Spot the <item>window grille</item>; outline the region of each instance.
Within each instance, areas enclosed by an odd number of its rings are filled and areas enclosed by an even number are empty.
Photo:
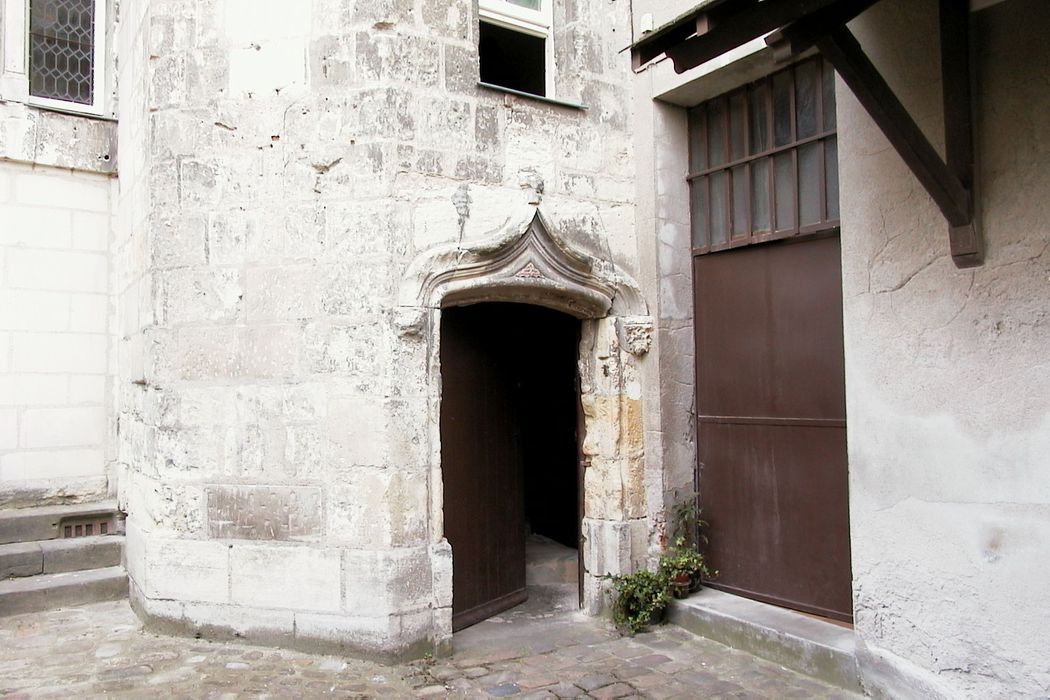
[[[698,254],[831,229],[839,226],[837,152],[833,69],[818,57],[805,61],[739,89],[706,102],[690,110],[690,189],[693,250]]]
[[[92,106],[95,102],[95,74],[96,0],[31,0],[29,37],[30,75],[30,92],[31,96]]]

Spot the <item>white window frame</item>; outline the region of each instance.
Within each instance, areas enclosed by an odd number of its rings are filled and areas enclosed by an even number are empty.
[[[106,92],[106,18],[107,0],[95,0],[93,101],[90,105],[30,95],[29,32],[29,0],[0,0],[3,9],[0,41],[2,48],[0,71],[0,99],[24,103],[35,106],[59,111],[100,116],[104,114]]]
[[[517,5],[506,0],[479,0],[479,20],[508,29],[544,39],[545,98],[555,98],[553,23],[553,0],[541,0],[539,11]]]

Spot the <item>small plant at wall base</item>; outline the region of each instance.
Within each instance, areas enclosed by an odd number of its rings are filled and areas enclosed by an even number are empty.
[[[662,621],[671,598],[667,579],[659,573],[643,570],[630,574],[607,576],[612,582],[613,587],[610,593],[614,596],[612,608],[613,622],[621,632],[632,635],[642,631],[648,626]]]
[[[623,633],[632,635],[643,630],[648,626],[662,621],[672,597],[682,598],[700,589],[702,579],[713,579],[718,573],[708,568],[704,555],[699,550],[699,543],[708,541],[702,530],[708,525],[700,517],[695,493],[673,508],[672,529],[674,544],[661,555],[655,573],[645,570],[623,575],[608,575],[601,577],[612,581],[613,587],[607,592],[613,596],[612,615],[614,623]]]
[[[687,546],[685,538],[680,536],[675,541],[675,546],[661,556],[658,567],[658,574],[667,581],[670,591],[675,598],[684,598],[690,593],[700,590],[702,578],[710,578],[714,575],[708,568],[704,557],[695,547]]]

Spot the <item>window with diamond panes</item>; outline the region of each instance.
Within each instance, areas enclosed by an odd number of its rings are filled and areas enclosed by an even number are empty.
[[[31,96],[85,105],[94,105],[96,0],[30,0],[29,48],[30,70],[30,92]]]
[[[839,226],[837,155],[833,69],[818,57],[798,64],[739,89],[706,102],[689,110],[692,243],[695,253],[704,253],[830,229]]]

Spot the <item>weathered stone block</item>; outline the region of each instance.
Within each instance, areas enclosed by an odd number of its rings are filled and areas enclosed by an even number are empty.
[[[305,368],[310,374],[337,375],[349,379],[359,393],[372,394],[380,393],[387,381],[389,366],[385,360],[389,344],[387,327],[378,323],[363,323],[326,322],[308,324],[305,330]]]
[[[321,307],[319,270],[313,265],[291,265],[280,267],[251,268],[247,271],[245,295],[247,318],[249,322],[276,320],[291,320],[311,318],[319,314]]]
[[[344,603],[347,610],[359,609],[374,615],[390,612],[410,610],[427,605],[431,597],[431,576],[429,551],[425,548],[382,551],[363,551],[347,550],[344,559],[345,584]]]
[[[427,411],[425,400],[421,399],[385,401],[371,397],[335,398],[330,402],[325,426],[329,452],[334,464],[345,467],[362,466],[386,466],[410,469],[420,467],[426,463],[429,441],[426,427]]]
[[[394,277],[389,260],[385,258],[359,259],[329,266],[323,273],[321,305],[325,313],[331,315],[364,317],[369,316],[374,317],[392,306],[394,294]]]
[[[147,598],[226,603],[229,599],[229,547],[224,543],[190,540],[151,538],[146,543],[145,581],[144,590]]]
[[[625,516],[627,488],[623,478],[624,464],[622,459],[596,456],[590,460],[590,464],[584,473],[584,506],[585,516],[590,518],[619,520]]]
[[[178,480],[211,476],[219,474],[219,456],[222,434],[221,429],[212,426],[197,428],[175,428],[159,429],[154,432],[155,444],[155,471],[165,479]]]
[[[239,270],[225,268],[183,268],[158,273],[155,278],[158,285],[158,302],[161,308],[160,323],[167,325],[178,325],[190,323],[217,322],[226,322],[235,320],[240,312],[244,290]]]
[[[291,639],[294,628],[294,612],[287,610],[281,610],[250,608],[234,605],[197,602],[187,602],[182,608],[182,625],[187,631],[208,637],[245,639],[264,644],[285,644]]]
[[[469,41],[471,33],[472,21],[472,13],[468,4],[463,3],[447,2],[447,0],[422,0],[422,18],[431,35],[443,36],[462,41]]]
[[[262,43],[266,40],[277,38],[303,36],[311,33],[311,3],[300,3],[291,8],[282,0],[226,0],[225,5],[224,30],[226,38],[233,44],[240,45],[251,43]]]
[[[439,75],[440,55],[440,44],[425,37],[371,31],[358,33],[356,37],[356,60],[359,77],[362,81],[375,81],[387,86],[392,83],[405,82],[424,87],[436,87]]]
[[[396,201],[350,201],[346,202],[334,202],[327,207],[325,222],[326,259],[345,262],[363,256],[376,256],[381,255],[402,256],[408,252],[408,241],[411,224],[411,207]]]
[[[303,38],[290,38],[267,41],[254,47],[232,50],[229,55],[229,91],[235,95],[267,95],[290,89],[300,89],[305,85],[306,44]]]
[[[206,492],[209,537],[226,539],[273,540],[309,540],[319,538],[322,532],[321,489],[314,487],[227,486],[211,486],[206,488]]]
[[[339,612],[341,605],[341,550],[319,549],[303,546],[275,545],[238,545],[231,547],[231,602],[246,606],[327,612]]]
[[[474,48],[450,44],[445,44],[443,48],[445,61],[445,86],[448,91],[458,93],[473,94],[477,92],[477,84],[479,80],[478,53]]]
[[[439,608],[451,608],[453,597],[453,571],[452,550],[448,541],[443,538],[441,542],[431,546],[432,589],[434,598],[434,605]]]
[[[329,540],[344,542],[354,547],[369,548],[419,546],[427,541],[428,483],[419,472],[411,473],[390,469],[367,467],[357,467],[340,471],[340,479],[327,488],[326,516]]]
[[[242,333],[240,328],[232,326],[219,326],[207,328],[186,327],[173,334],[155,330],[149,334],[155,343],[146,357],[154,366],[145,368],[149,377],[165,384],[173,379],[196,379],[227,378],[241,376]]]

